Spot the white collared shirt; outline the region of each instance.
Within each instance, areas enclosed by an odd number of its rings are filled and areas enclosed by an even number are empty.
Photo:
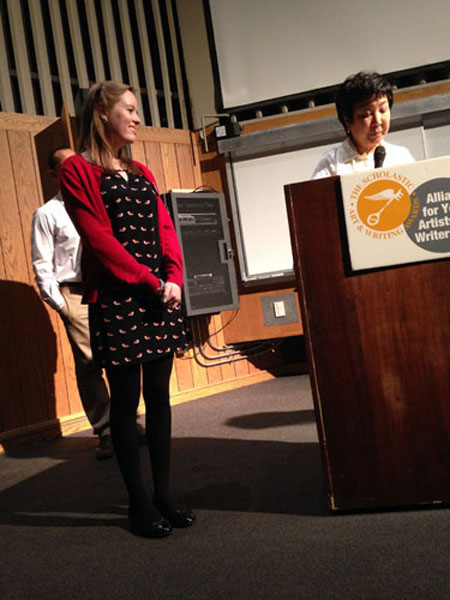
[[[36,282],[43,300],[53,308],[59,311],[65,304],[64,299],[59,289],[61,283],[81,282],[80,260],[81,256],[81,245],[79,236],[64,206],[64,203],[59,193],[55,197],[48,201],[34,212],[32,221],[31,240],[32,263]]]
[[[337,175],[342,175],[374,169],[374,153],[370,154],[359,154],[357,150],[348,137],[343,143],[323,154],[316,166],[312,175],[311,179],[317,179]],[[413,157],[407,148],[391,144],[383,140],[382,145],[386,148],[386,153],[383,166],[387,167],[415,162]]]

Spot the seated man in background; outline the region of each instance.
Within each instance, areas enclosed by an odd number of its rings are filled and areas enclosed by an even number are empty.
[[[32,261],[36,282],[43,300],[58,312],[63,322],[72,348],[75,365],[77,385],[84,410],[98,440],[96,451],[96,458],[101,459],[112,457],[114,453],[111,439],[109,423],[110,399],[101,368],[93,362],[89,331],[88,308],[82,301],[82,289],[80,264],[81,252],[80,238],[65,208],[60,192],[36,210],[33,215],[31,241]],[[76,153],[68,148],[57,148],[50,155],[48,161],[49,170],[53,178],[57,179],[58,171],[64,160]],[[138,423],[138,432],[140,439],[145,439],[145,431]]]

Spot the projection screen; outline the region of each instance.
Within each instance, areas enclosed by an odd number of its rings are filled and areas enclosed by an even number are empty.
[[[448,30],[450,19],[450,4],[448,0],[380,0],[376,2],[363,2],[356,0],[209,0],[210,12],[215,44],[222,102],[221,110],[247,105],[339,84],[347,75],[362,70],[375,70],[385,74],[449,60]]]

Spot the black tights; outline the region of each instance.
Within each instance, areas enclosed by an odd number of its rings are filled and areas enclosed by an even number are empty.
[[[139,446],[136,428],[136,416],[141,388],[141,370],[143,379],[143,394],[146,410],[146,434],[151,463],[155,496],[166,503],[171,503],[169,488],[171,432],[171,410],[169,400],[169,383],[173,360],[173,355],[143,363],[107,368],[106,372],[111,392],[111,409],[110,420],[111,434],[120,470],[126,485],[130,500],[130,508],[138,513],[154,511],[145,487],[140,467]]]

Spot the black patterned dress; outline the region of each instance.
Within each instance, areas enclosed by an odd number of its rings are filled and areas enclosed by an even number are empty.
[[[106,272],[98,286],[98,302],[89,305],[89,317],[92,349],[95,362],[103,366],[116,366],[143,362],[186,349],[187,344],[183,318],[180,310],[168,310],[152,290],[143,286],[125,284]],[[115,236],[137,261],[147,266],[156,277],[165,280],[158,230],[156,190],[143,175],[129,174],[128,181],[118,173],[110,175],[101,174],[101,195],[110,219]]]

